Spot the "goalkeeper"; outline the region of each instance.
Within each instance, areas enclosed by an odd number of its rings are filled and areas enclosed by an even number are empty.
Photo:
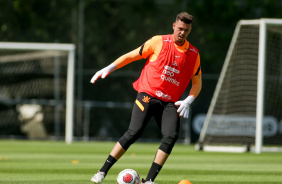
[[[112,166],[141,135],[150,118],[154,117],[162,133],[162,139],[146,179],[142,179],[141,184],[154,184],[155,179],[171,152],[178,138],[180,126],[180,117],[189,118],[189,107],[198,95],[201,90],[202,83],[201,79],[200,58],[198,50],[186,40],[192,28],[192,22],[193,16],[185,12],[178,14],[175,21],[172,26],[173,28],[173,34],[165,35],[159,35],[153,37],[138,48],[120,57],[111,64],[96,73],[91,79],[91,83],[95,83],[98,78],[104,78],[112,72],[136,60],[145,59],[147,60],[145,65],[138,80],[133,83],[133,88],[138,92],[133,109],[129,128],[116,144],[101,169],[90,180],[97,184],[101,184],[107,173]],[[183,100],[179,100],[188,85],[192,79],[192,86],[189,94],[187,98]]]

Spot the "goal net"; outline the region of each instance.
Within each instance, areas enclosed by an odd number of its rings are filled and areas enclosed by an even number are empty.
[[[260,154],[261,151],[276,150],[281,150],[282,142],[282,44],[282,19],[262,19],[258,20],[243,20],[239,21],[235,30],[214,94],[201,132],[198,145],[200,149],[215,151],[245,151],[250,150]]]
[[[74,54],[75,46],[72,44],[56,44],[26,43],[0,42],[0,114],[1,118],[0,122],[1,136],[26,136],[30,138],[43,138],[49,136],[60,136],[61,132],[61,127],[65,127],[65,137],[67,144],[72,141],[73,108],[74,78]]]

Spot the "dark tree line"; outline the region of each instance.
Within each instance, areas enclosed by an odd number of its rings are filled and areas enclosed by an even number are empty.
[[[84,0],[84,67],[88,69],[91,68],[99,68],[110,62],[120,55],[137,47],[152,36],[158,34],[168,34],[172,32],[172,23],[177,13],[185,10],[194,16],[193,30],[191,34],[188,38],[200,51],[202,60],[205,64],[204,70],[209,73],[218,73],[227,51],[236,23],[241,19],[274,18],[282,18],[282,0],[233,0],[229,1],[219,0],[201,0],[197,1],[185,0],[139,0],[135,1],[125,0]],[[45,42],[78,43],[79,17],[79,0],[0,0],[0,40],[5,41],[28,42]],[[135,69],[133,65],[128,68]]]
[[[206,112],[210,102],[216,82],[216,80],[207,78],[204,74],[219,74],[225,58],[237,22],[242,19],[277,18],[282,18],[282,0],[182,0],[27,0],[0,0],[0,41],[21,42],[74,43],[79,51],[81,40],[83,44],[83,61],[78,60],[81,56],[77,55],[77,70],[81,65],[83,69],[82,80],[77,80],[77,86],[83,86],[83,97],[76,97],[80,100],[109,101],[121,101],[132,102],[136,95],[130,84],[136,79],[144,64],[144,61],[139,61],[124,68],[120,71],[116,71],[111,78],[91,86],[88,81],[96,71],[109,64],[121,55],[136,48],[155,35],[172,33],[172,24],[175,20],[176,14],[185,10],[194,16],[193,27],[188,39],[192,44],[200,50],[201,62],[204,80],[201,95],[194,108],[198,112]],[[99,126],[95,125],[92,132],[95,136],[103,118],[103,124],[108,126],[108,129],[117,129],[126,127],[130,116],[130,111],[126,111],[128,118],[123,119],[119,118],[119,125],[111,125],[112,117],[117,117],[125,111],[121,109],[115,111],[109,110],[111,115],[104,109],[96,109],[92,113],[91,122],[97,121]],[[79,5],[83,2],[84,13],[84,26],[79,22],[80,12]],[[78,36],[83,30],[83,40]],[[112,135],[118,137],[117,133],[113,130]]]

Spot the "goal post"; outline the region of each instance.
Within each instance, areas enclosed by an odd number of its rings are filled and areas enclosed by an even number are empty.
[[[226,147],[225,151],[246,151],[251,149],[254,144],[254,153],[260,153],[264,150],[263,147],[272,146],[277,147],[282,146],[282,97],[281,93],[282,87],[282,19],[261,19],[257,20],[240,20],[237,25],[216,87],[209,109],[200,134],[198,148],[205,150],[210,150],[224,151],[224,147]]]
[[[66,78],[66,90],[65,88],[66,93],[65,106],[66,106],[65,121],[66,126],[65,131],[65,140],[67,144],[71,143],[73,139],[73,126],[74,116],[73,118],[74,110],[74,91],[75,85],[74,87],[75,75],[75,44],[44,43],[30,43],[8,42],[0,42],[0,64],[11,62],[18,63],[23,62],[29,60],[38,61],[48,57],[58,57],[64,55],[66,55],[67,59]],[[6,98],[8,99],[4,99],[7,103],[16,104],[20,101],[10,98]],[[32,100],[32,104],[39,102],[44,104],[45,102],[47,103],[45,99],[41,99],[37,100]],[[21,101],[27,103],[31,102],[31,99],[21,99]],[[10,76],[13,75],[13,72],[8,72]],[[37,94],[32,94],[35,99]],[[8,94],[9,92],[8,86],[6,90]],[[58,52],[63,52],[67,54],[62,54]],[[53,101],[56,99],[52,99]]]

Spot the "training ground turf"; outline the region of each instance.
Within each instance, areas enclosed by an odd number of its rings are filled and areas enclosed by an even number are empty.
[[[0,184],[90,184],[90,179],[95,172],[101,167],[115,142],[75,142],[71,145],[67,145],[63,142],[49,141],[12,141],[0,140]],[[195,151],[193,146],[188,146],[180,144],[176,144],[172,154],[156,179],[155,182],[159,184],[176,184],[181,180],[189,180],[194,184],[262,184],[282,183],[282,153],[263,153],[258,155],[253,153],[212,153]],[[128,151],[112,168],[109,172],[103,184],[116,184],[116,177],[121,170],[128,168],[135,169],[140,175],[140,177],[145,177],[147,173],[159,144],[153,143],[135,143]]]

